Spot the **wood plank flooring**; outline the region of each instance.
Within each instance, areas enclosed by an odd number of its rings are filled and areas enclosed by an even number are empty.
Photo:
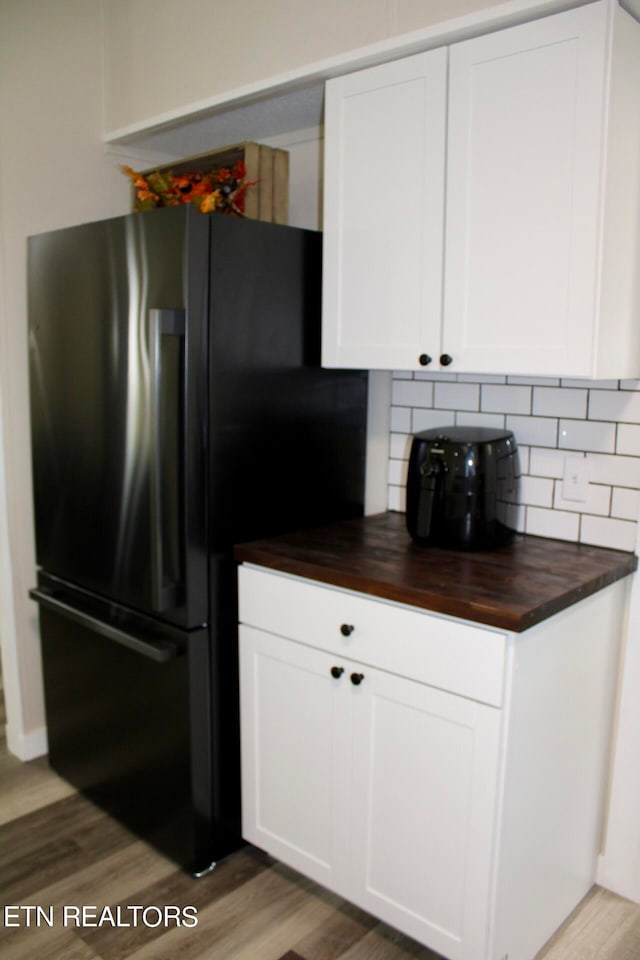
[[[229,960],[438,960],[436,955],[249,846],[220,863],[211,874],[198,880],[190,878],[88,802],[48,769],[44,759],[22,764],[7,753],[4,740],[0,740],[0,957],[5,960]],[[596,887],[536,960],[640,960],[640,908]],[[104,906],[122,922],[132,921],[132,907],[152,909],[145,916],[152,925],[113,926],[107,921],[96,925]],[[93,906],[95,926],[64,925],[64,907]],[[197,926],[159,924],[167,906],[188,920],[187,905],[197,908]],[[43,907],[54,924],[36,923],[35,910],[28,914],[28,907]],[[7,915],[5,906],[23,908]],[[20,926],[7,926],[7,918]]]

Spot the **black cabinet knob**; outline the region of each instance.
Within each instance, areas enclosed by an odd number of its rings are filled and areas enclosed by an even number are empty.
[[[344,623],[340,627],[340,633],[345,637],[349,637],[354,630],[354,626],[349,624]]]
[[[339,666],[332,666],[330,672],[332,677],[336,679],[340,678],[344,672],[344,668]]]
[[[443,366],[449,366],[453,362],[453,358],[447,354],[442,354],[440,357],[440,364]]]
[[[419,358],[419,364],[423,366],[429,365],[432,361],[432,357],[425,353],[422,353]]]
[[[357,673],[353,672],[350,677],[351,683],[356,686],[360,685],[364,678],[364,673]]]

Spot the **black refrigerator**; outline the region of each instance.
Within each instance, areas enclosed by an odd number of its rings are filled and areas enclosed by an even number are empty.
[[[39,610],[50,765],[92,800],[191,873],[201,873],[240,844],[240,818],[235,543],[360,515],[363,510],[367,389],[366,373],[320,369],[321,236],[315,232],[216,215],[204,215],[187,205],[91,223],[30,237],[28,251],[30,376],[37,585],[31,592]]]

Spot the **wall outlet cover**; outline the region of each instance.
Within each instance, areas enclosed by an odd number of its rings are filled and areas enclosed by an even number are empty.
[[[562,486],[562,495],[563,499],[581,502],[586,502],[588,491],[587,461],[585,457],[577,455],[569,455],[565,457],[563,481]]]

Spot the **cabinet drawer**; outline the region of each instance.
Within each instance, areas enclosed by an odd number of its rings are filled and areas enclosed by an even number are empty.
[[[243,565],[239,568],[239,615],[242,623],[322,649],[332,653],[495,706],[502,704],[506,637],[504,633],[425,612],[414,608],[279,573]]]

